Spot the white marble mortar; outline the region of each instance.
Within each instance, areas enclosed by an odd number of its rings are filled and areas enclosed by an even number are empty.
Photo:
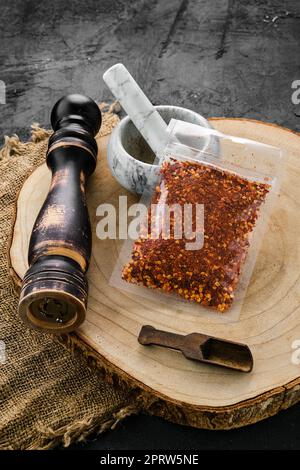
[[[142,194],[155,157],[152,151],[133,123],[127,115],[120,122],[112,132],[108,145],[107,153],[108,163],[112,174],[123,187],[133,193]],[[173,118],[200,125],[209,128],[213,128],[203,116],[195,112],[185,108],[174,106],[163,105],[155,107],[167,124]],[[203,144],[203,150],[218,154],[218,142],[216,137],[207,136]]]

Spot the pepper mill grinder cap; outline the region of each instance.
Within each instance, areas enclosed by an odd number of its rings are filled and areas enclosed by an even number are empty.
[[[62,97],[54,106],[51,113],[51,123],[54,133],[50,136],[48,146],[48,156],[53,149],[60,145],[65,145],[65,143],[71,140],[80,142],[90,154],[93,158],[91,164],[90,173],[94,171],[96,165],[98,149],[94,138],[100,128],[102,120],[101,115],[101,111],[93,99],[79,94],[72,94]]]
[[[93,99],[79,94],[72,94],[62,97],[54,106],[51,113],[51,124],[54,131],[70,125],[71,124],[77,124],[88,129],[86,130],[95,136],[99,131],[101,124],[101,113],[99,108]]]

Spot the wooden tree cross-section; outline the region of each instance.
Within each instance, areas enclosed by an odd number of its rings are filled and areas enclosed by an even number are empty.
[[[110,175],[105,156],[106,139],[99,141],[99,162],[95,173],[91,179],[88,192],[88,202],[93,229],[93,248],[91,265],[89,271],[89,298],[87,319],[77,332],[62,339],[71,347],[82,349],[93,364],[100,368],[111,378],[136,390],[137,399],[147,411],[179,423],[210,429],[228,429],[252,423],[273,415],[300,400],[300,366],[293,359],[295,341],[300,339],[300,244],[299,240],[300,226],[300,136],[284,128],[252,120],[215,118],[211,120],[215,128],[225,133],[241,136],[282,147],[286,152],[286,162],[281,191],[264,238],[239,321],[234,323],[225,323],[196,314],[185,314],[169,309],[167,305],[160,307],[147,299],[142,299],[109,286],[109,280],[122,243],[117,240],[99,240],[95,235],[96,209],[101,202],[109,202],[117,206],[119,195],[126,193]],[[183,334],[199,332],[248,344],[254,356],[254,367],[252,373],[244,374],[188,361],[178,352],[153,346],[147,347],[138,344],[137,337],[143,324],[151,324],[157,328]],[[50,179],[48,169],[43,165],[34,172],[25,183],[19,195],[16,220],[10,254],[10,259],[15,278],[19,283],[27,267],[26,257],[29,237],[34,220],[46,194]]]

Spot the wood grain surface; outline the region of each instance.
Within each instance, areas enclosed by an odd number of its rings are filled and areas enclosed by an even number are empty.
[[[292,362],[293,342],[300,339],[300,290],[299,267],[300,247],[298,234],[300,229],[299,210],[300,136],[290,131],[276,126],[253,121],[237,119],[212,119],[213,125],[223,132],[245,137],[283,147],[287,152],[287,159],[281,194],[274,211],[262,246],[242,311],[239,322],[228,324],[196,314],[183,314],[120,291],[107,285],[121,245],[119,241],[109,240],[101,241],[95,236],[96,209],[101,202],[111,202],[117,205],[118,196],[126,193],[110,176],[105,157],[105,141],[100,142],[99,164],[89,184],[88,201],[93,227],[93,252],[89,274],[90,290],[87,319],[78,332],[78,336],[110,370],[128,383],[141,389],[147,396],[159,401],[160,405],[153,405],[151,411],[175,421],[200,427],[229,428],[251,423],[272,415],[300,400],[300,366]],[[247,375],[194,363],[186,360],[179,353],[154,347],[146,348],[136,343],[141,324],[152,324],[156,327],[184,334],[197,331],[246,343],[250,346],[254,357],[254,368],[252,373]],[[20,194],[13,241],[11,249],[11,263],[17,275],[21,278],[26,269],[26,259],[28,240],[35,216],[46,194],[50,176],[46,167],[42,165],[26,182]]]

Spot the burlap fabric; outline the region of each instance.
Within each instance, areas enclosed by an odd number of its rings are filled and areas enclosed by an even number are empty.
[[[25,143],[20,142],[17,136],[6,138],[4,146],[0,152],[0,215],[1,221],[0,244],[0,294],[1,298],[0,343],[0,448],[9,449],[48,449],[60,444],[67,446],[74,441],[83,439],[92,432],[100,432],[113,427],[123,418],[136,410],[129,393],[103,381],[96,370],[89,370],[84,357],[74,356],[65,348],[50,336],[28,329],[19,319],[17,313],[18,296],[14,289],[14,285],[10,275],[8,252],[16,208],[17,195],[29,174],[44,161],[49,133],[33,124],[31,142]],[[109,109],[103,116],[102,135],[108,134],[119,118]]]

